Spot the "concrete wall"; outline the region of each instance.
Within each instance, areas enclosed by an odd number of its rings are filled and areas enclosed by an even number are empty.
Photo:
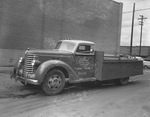
[[[28,47],[38,48],[41,47],[41,43],[38,42],[41,42],[42,28],[42,13],[39,8],[37,2],[37,0],[0,0],[1,5],[0,14],[0,48],[3,49],[25,49]]]
[[[120,40],[121,27],[122,11],[122,4],[109,0],[0,0],[0,60],[0,65],[13,65],[25,49],[29,47],[34,48],[47,48],[52,49],[55,45],[58,40],[66,38],[95,41],[96,45],[96,49],[103,51],[109,54],[116,54],[119,52]]]
[[[25,51],[23,50],[8,49],[0,49],[0,66],[13,66],[17,60],[18,59],[22,56],[23,56],[23,55]]]

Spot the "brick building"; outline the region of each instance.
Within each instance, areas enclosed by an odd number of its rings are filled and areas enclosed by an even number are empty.
[[[107,53],[118,53],[120,44],[121,23],[122,13],[122,4],[115,2],[111,0],[0,0],[0,65],[13,65],[16,60],[21,56],[28,47],[33,48],[47,48],[52,49],[58,40],[66,38],[87,40],[94,41],[96,44],[98,49]]]

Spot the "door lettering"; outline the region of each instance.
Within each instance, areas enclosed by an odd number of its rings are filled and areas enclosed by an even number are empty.
[[[80,65],[83,69],[88,70],[92,69],[90,63],[90,61],[91,57],[86,58],[88,57],[77,57],[76,62],[76,63]]]

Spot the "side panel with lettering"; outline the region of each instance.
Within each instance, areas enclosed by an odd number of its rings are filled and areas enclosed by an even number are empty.
[[[93,76],[93,71],[94,65],[93,67],[94,59],[94,55],[86,55],[88,56],[84,55],[75,55],[75,60],[74,69],[79,76],[79,77],[84,78],[94,77]]]

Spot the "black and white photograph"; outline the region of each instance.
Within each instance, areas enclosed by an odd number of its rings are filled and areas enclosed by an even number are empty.
[[[150,0],[0,0],[0,117],[150,117]]]

